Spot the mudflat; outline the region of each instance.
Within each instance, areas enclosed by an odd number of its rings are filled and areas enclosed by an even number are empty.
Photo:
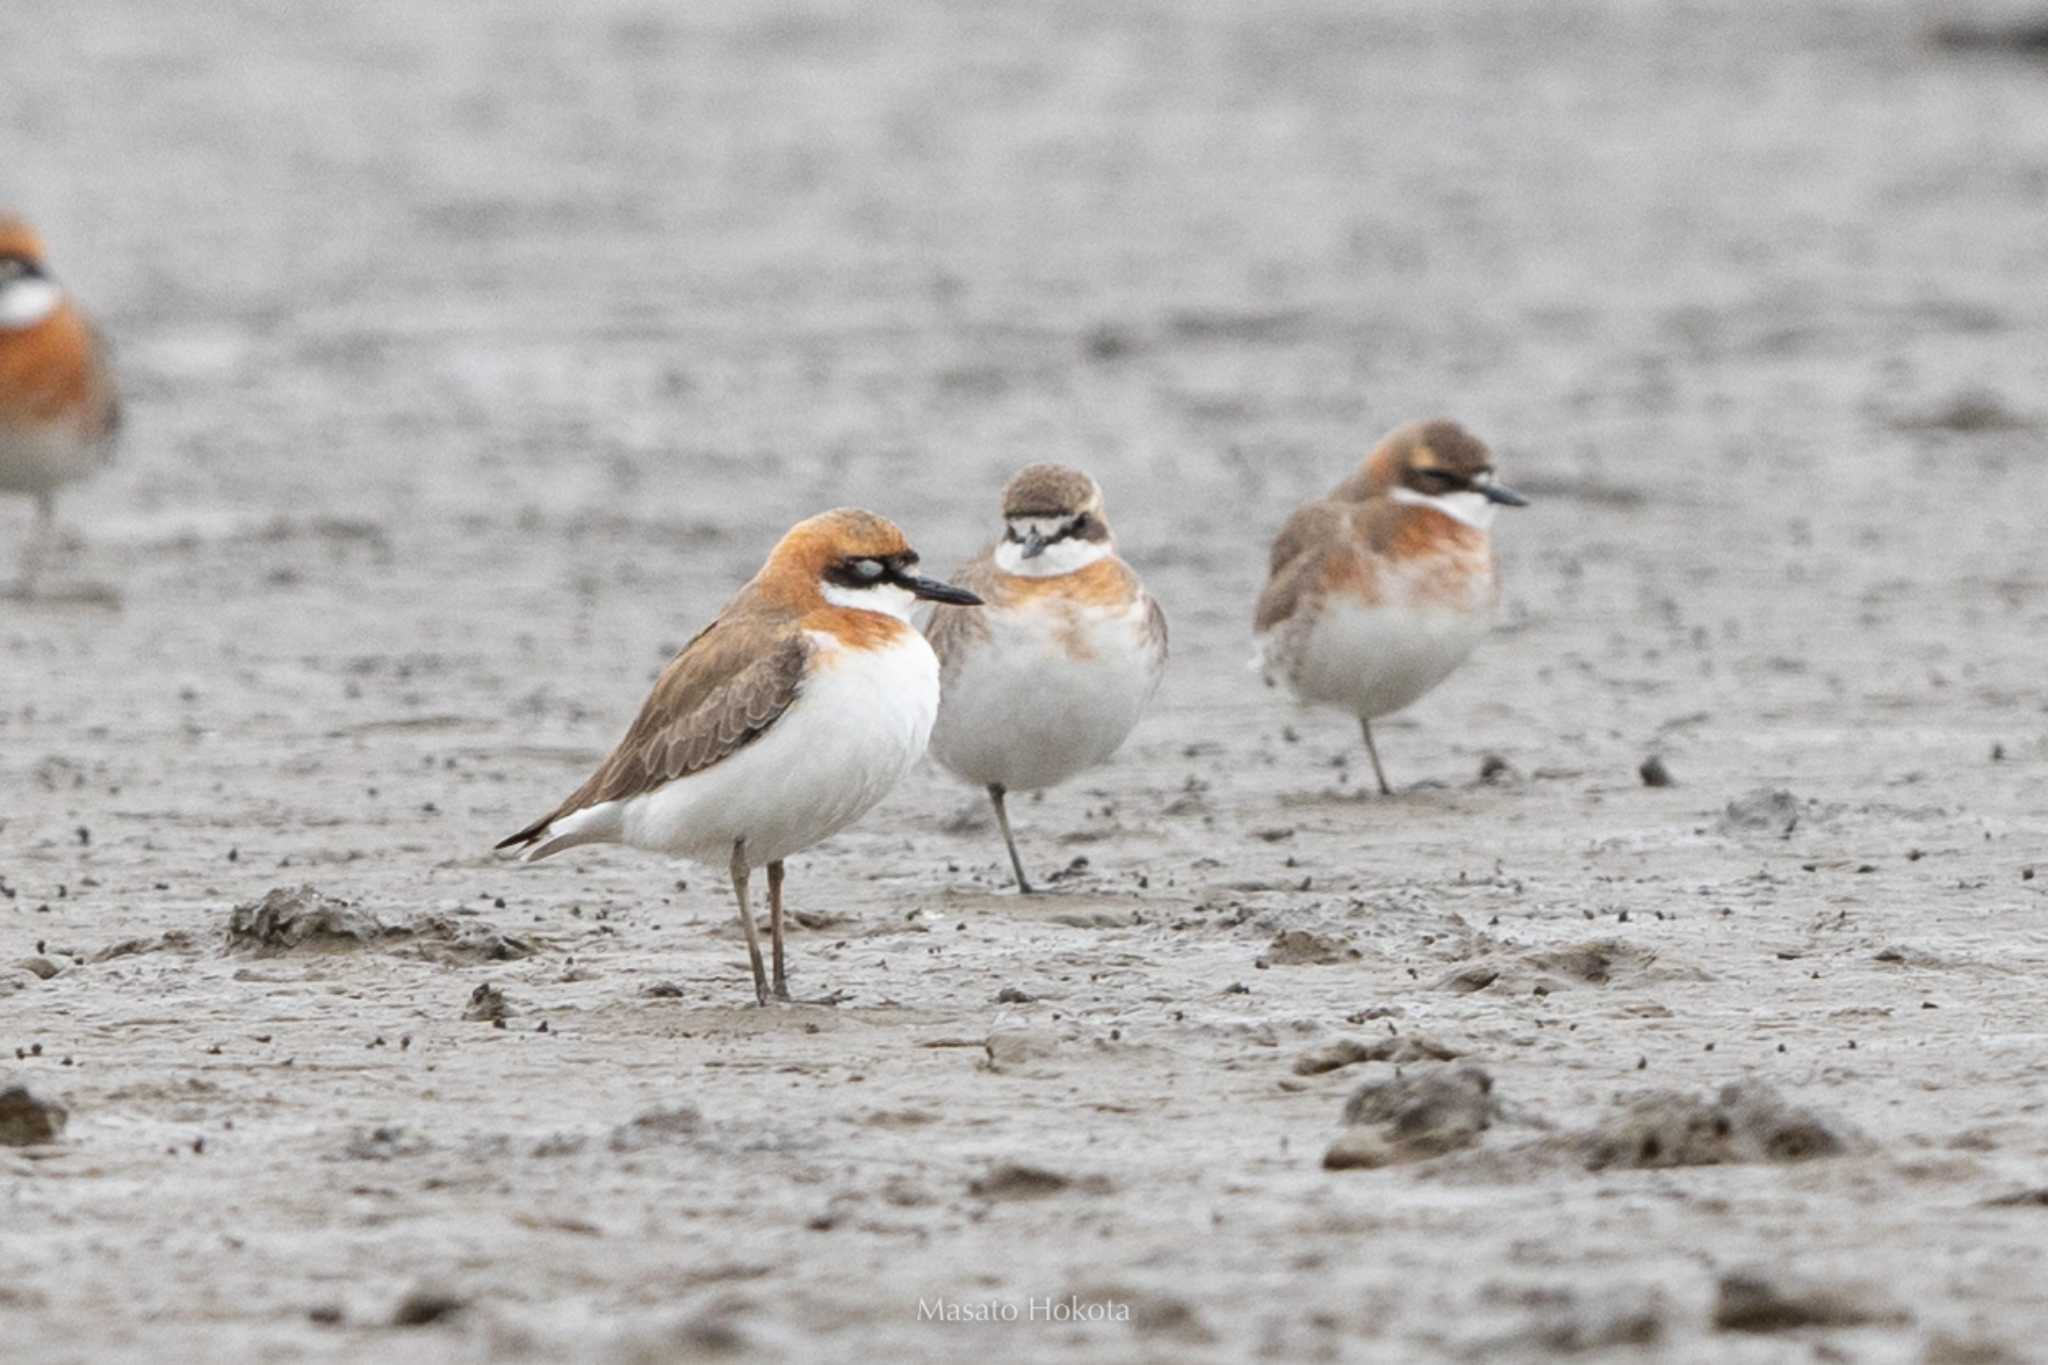
[[[0,603],[0,1356],[23,1360],[1319,1359],[2027,1360],[2046,1338],[2048,970],[2048,593],[2040,529],[2048,343],[2048,63],[1993,45],[1931,40],[1919,5],[871,5],[242,7],[179,2],[0,13],[0,193],[32,217],[117,348],[131,419],[120,463],[68,495],[51,600]],[[1047,895],[1018,899],[980,795],[926,769],[856,827],[791,863],[793,985],[840,1005],[756,1010],[723,876],[614,849],[509,867],[488,848],[570,790],[623,731],[655,673],[801,515],[851,502],[891,515],[939,570],[993,534],[1001,481],[1042,458],[1085,466],[1172,626],[1173,660],[1156,706],[1113,764],[1010,810]],[[1459,674],[1376,734],[1398,795],[1379,799],[1351,721],[1292,709],[1245,666],[1267,537],[1397,421],[1440,412],[1477,430],[1534,506],[1501,518],[1504,624]],[[5,554],[30,520],[0,503]]]

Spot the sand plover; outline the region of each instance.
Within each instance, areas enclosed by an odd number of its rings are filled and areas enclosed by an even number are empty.
[[[45,270],[43,242],[25,222],[0,214],[0,492],[26,493],[36,499],[35,525],[21,559],[18,594],[31,596],[55,532],[55,492],[60,486],[93,472],[110,457],[121,414],[102,344],[62,288]]]
[[[589,843],[616,843],[726,867],[731,877],[760,1004],[771,998],[747,888],[754,867],[768,872],[774,996],[787,1001],[782,892],[785,859],[845,827],[880,801],[925,751],[939,705],[939,667],[932,649],[907,620],[916,598],[973,607],[974,594],[915,574],[918,557],[895,524],[866,511],[840,508],[802,521],[785,534],[761,569],[665,669],[625,737],[588,780],[548,815],[499,843],[531,860]]]
[[[1491,627],[1498,604],[1499,588],[1490,528],[1497,506],[1526,506],[1526,499],[1496,481],[1490,449],[1456,422],[1440,419],[1397,427],[1331,495],[1304,504],[1285,524],[1271,548],[1268,582],[1257,605],[1254,626],[1261,643],[1257,663],[1270,685],[1284,681],[1301,701],[1339,708],[1357,716],[1382,794],[1391,794],[1370,730],[1371,719],[1401,710],[1443,680],[1468,656]]]
[[[932,734],[931,753],[944,767],[988,790],[1021,893],[1031,891],[1007,817],[1006,792],[1045,788],[1109,758],[1133,728],[1161,678],[1168,650],[1164,614],[1128,565],[1117,556],[1097,483],[1079,469],[1036,463],[1015,474],[1002,493],[1003,537],[955,576],[988,604],[975,610],[934,607],[924,629],[941,661],[943,685],[939,718]]]

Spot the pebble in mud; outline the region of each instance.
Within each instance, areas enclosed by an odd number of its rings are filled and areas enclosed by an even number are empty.
[[[1663,788],[1675,785],[1672,776],[1662,757],[1653,754],[1643,760],[1638,770],[1640,779],[1646,787]]]
[[[502,1028],[513,1011],[503,992],[489,983],[481,983],[471,993],[462,1017],[467,1021],[492,1023]]]
[[[0,1146],[29,1146],[55,1142],[61,1137],[68,1120],[68,1112],[62,1104],[36,1097],[24,1086],[15,1085],[0,1091]]]

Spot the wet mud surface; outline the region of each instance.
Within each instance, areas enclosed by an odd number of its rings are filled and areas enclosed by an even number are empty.
[[[2042,1340],[2048,944],[2048,593],[2039,528],[2048,386],[2048,66],[2009,45],[1936,38],[1916,5],[874,6],[408,5],[379,1],[318,14],[196,5],[20,6],[0,16],[0,193],[34,216],[119,349],[132,429],[118,465],[65,498],[59,598],[0,607],[0,1354],[27,1360],[1275,1359],[2026,1360]],[[1172,624],[1174,658],[1156,706],[1113,765],[1010,811],[1044,897],[1017,899],[981,794],[920,770],[867,820],[790,863],[792,987],[839,1004],[758,1010],[721,876],[616,850],[507,867],[488,848],[559,798],[621,733],[656,671],[798,516],[851,502],[894,516],[937,568],[979,548],[1007,473],[1041,458],[1084,464]],[[1396,421],[1440,411],[1484,434],[1533,507],[1502,519],[1503,627],[1448,684],[1375,732],[1398,795],[1379,800],[1351,721],[1290,710],[1245,667],[1267,536]],[[0,553],[29,524],[0,503]]]

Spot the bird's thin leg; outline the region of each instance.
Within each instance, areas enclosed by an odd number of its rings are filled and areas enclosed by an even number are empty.
[[[1372,735],[1369,720],[1361,718],[1361,726],[1365,743],[1375,772],[1381,794],[1391,796],[1393,792],[1385,777]]]
[[[748,899],[749,869],[745,854],[745,840],[735,840],[730,867],[732,882],[738,904],[739,916],[747,946],[759,1005],[764,1007],[769,1003],[770,994],[756,927]]]
[[[23,551],[19,573],[19,593],[24,598],[31,598],[35,595],[36,585],[55,533],[54,494],[46,491],[37,495],[34,524]]]
[[[773,992],[778,999],[785,1001],[790,999],[785,970],[783,890],[784,876],[784,864],[781,859],[767,864],[771,917]]]
[[[1007,814],[1005,801],[1006,789],[1002,784],[991,784],[987,789],[993,804],[996,817],[1007,847],[1020,894],[1032,894],[1034,889],[1026,876],[1011,829]]]

